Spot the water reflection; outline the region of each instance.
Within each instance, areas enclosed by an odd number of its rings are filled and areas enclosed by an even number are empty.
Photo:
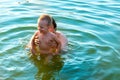
[[[38,61],[37,56],[31,56],[30,59],[36,67],[37,67],[38,71],[35,76],[35,79],[38,80],[59,80],[60,76],[59,78],[59,73],[62,68],[64,64],[63,60],[60,55],[55,55],[57,56],[54,56],[50,63],[46,64],[44,64],[45,56],[41,56],[41,59],[39,60]]]

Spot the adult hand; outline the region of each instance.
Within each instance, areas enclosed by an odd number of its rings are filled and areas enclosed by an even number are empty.
[[[34,41],[35,45],[39,45],[39,41],[38,36],[35,36],[35,37]]]

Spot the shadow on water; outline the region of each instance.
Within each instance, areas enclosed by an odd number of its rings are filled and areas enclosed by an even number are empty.
[[[45,56],[41,56],[41,59],[39,60],[38,61],[37,56],[31,56],[30,59],[37,68],[38,70],[35,76],[35,80],[57,80],[61,77],[59,77],[59,73],[62,68],[64,64],[63,60],[60,55],[57,55],[53,57],[50,63],[46,64],[44,64],[45,58]]]

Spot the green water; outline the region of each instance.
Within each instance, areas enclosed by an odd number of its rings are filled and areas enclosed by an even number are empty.
[[[120,25],[120,0],[97,0],[91,1],[93,0],[1,0],[0,3],[0,80],[120,80]],[[28,50],[26,46],[34,32],[36,31],[37,27],[37,18],[43,13],[47,13],[54,17],[57,23],[58,27],[58,31],[59,31],[65,34],[69,41],[68,46],[68,51],[63,54],[54,57],[51,64],[46,65],[43,64],[43,59],[39,60],[35,57],[29,57]]]

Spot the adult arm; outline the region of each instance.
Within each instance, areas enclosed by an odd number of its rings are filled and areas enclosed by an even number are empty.
[[[35,32],[30,41],[31,48],[30,46],[31,53],[35,55],[36,51],[36,50],[35,37],[37,36],[38,32]]]
[[[54,38],[58,45],[56,50],[56,54],[60,53],[61,48],[61,44],[60,39],[59,41],[56,35],[54,35]]]

